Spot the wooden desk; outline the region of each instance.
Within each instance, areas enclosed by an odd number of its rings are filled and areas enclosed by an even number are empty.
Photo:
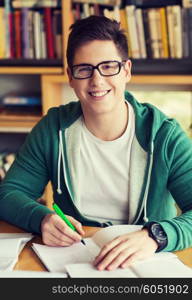
[[[29,242],[26,245],[19,256],[19,259],[14,268],[16,270],[21,270],[42,271],[47,271],[43,264],[42,264],[40,260],[35,253],[31,248],[31,244],[34,242],[37,243],[42,244],[42,241],[40,237],[36,236]],[[192,248],[190,248],[180,251],[176,251],[175,254],[179,257],[181,261],[190,267],[192,267]],[[0,221],[0,233],[19,233],[24,232],[24,231],[15,226],[13,226],[3,221]],[[86,233],[86,237],[92,236],[95,232],[99,230],[101,228],[91,227],[84,227],[84,229]]]

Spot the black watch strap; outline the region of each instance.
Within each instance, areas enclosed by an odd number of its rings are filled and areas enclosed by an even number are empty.
[[[154,239],[157,243],[158,244],[158,248],[157,248],[156,252],[158,252],[164,249],[166,246],[168,242],[167,234],[165,232],[163,228],[159,223],[155,222],[150,222],[146,224],[145,224],[143,228],[146,228],[148,231],[149,236]]]

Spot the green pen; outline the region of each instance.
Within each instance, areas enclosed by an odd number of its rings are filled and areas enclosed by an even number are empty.
[[[76,231],[76,229],[73,225],[65,215],[63,212],[55,202],[53,205],[53,208],[57,215],[61,217],[70,228],[74,231]],[[85,245],[85,242],[82,238],[81,242]]]

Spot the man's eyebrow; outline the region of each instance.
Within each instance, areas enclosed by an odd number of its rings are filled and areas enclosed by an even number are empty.
[[[95,66],[89,63],[81,63],[79,64],[72,65],[74,66],[72,67],[77,66],[83,66],[85,65],[88,66],[86,65],[91,66]]]
[[[105,60],[103,61],[102,61],[95,65],[88,63],[82,63],[73,65],[73,67],[76,66],[81,66],[85,65],[88,66],[86,65],[91,66],[96,66],[102,63],[105,63],[117,61],[119,60]]]

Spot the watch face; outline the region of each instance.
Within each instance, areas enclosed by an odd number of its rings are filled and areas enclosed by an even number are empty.
[[[151,229],[151,231],[154,237],[160,242],[166,241],[167,239],[166,233],[165,233],[160,224],[154,223],[156,224],[152,224]]]

